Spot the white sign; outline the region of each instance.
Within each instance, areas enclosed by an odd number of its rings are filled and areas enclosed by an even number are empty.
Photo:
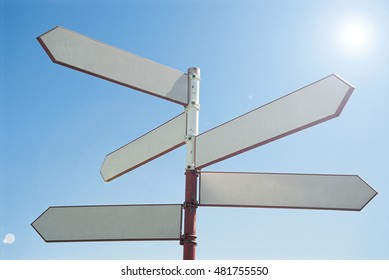
[[[246,151],[265,144],[301,130],[339,116],[354,88],[336,75],[331,75],[318,81],[281,98],[199,135],[196,139],[196,168],[200,169],[225,159]]]
[[[255,173],[225,173],[201,172],[200,177],[200,206],[256,207],[285,208],[319,209],[340,210],[350,210],[359,211],[378,193],[356,175],[319,175],[297,174],[277,174]]]
[[[185,144],[186,126],[186,114],[185,112],[157,128],[140,137],[106,156],[101,169],[101,175],[106,182],[110,181],[146,163],[176,148]]]
[[[63,207],[50,207],[39,217],[31,224],[46,242],[66,242],[89,241],[116,241],[139,240],[179,240],[181,233],[182,205],[120,205],[116,206],[85,206]]]
[[[183,105],[187,105],[188,101],[188,78],[187,74],[125,51],[113,47],[92,39],[70,30],[61,27],[57,27],[38,37],[39,41],[53,62],[123,85]]]

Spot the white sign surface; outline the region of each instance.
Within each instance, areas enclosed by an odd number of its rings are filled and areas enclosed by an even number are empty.
[[[89,38],[73,31],[61,27],[57,27],[37,38],[53,62],[105,79],[137,90],[157,96],[182,105],[187,105],[188,101],[188,79],[187,74],[119,49]]]
[[[66,242],[89,241],[114,241],[137,240],[179,240],[181,233],[182,205],[121,205],[117,206],[85,206],[63,207],[50,207],[37,219],[31,224],[46,242]]]
[[[106,156],[101,169],[101,175],[106,182],[110,181],[146,163],[176,148],[185,144],[186,126],[186,114],[185,112],[164,124],[142,136]]]
[[[199,169],[246,151],[265,144],[306,128],[339,116],[354,89],[353,87],[348,84],[336,75],[331,75],[318,81],[281,98],[199,135],[196,139],[196,168]]]
[[[360,177],[352,175],[319,175],[297,174],[278,174],[256,173],[223,173],[201,172],[200,179],[200,206],[256,207],[285,208],[319,209],[340,210],[350,210],[359,211],[378,193],[363,181]]]

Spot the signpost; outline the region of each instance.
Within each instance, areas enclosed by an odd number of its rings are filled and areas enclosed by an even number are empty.
[[[113,241],[138,240],[180,240],[181,235],[182,205],[170,205],[127,205],[105,206],[84,206],[62,207],[50,207],[39,217],[31,224],[46,242]]]
[[[377,193],[359,177],[355,175],[341,175],[285,174],[253,173],[234,173],[212,172],[201,172],[200,177],[200,206],[252,207],[277,208],[318,209],[360,211]]]
[[[37,38],[53,62],[174,102],[185,106],[185,112],[148,133],[107,155],[101,169],[102,178],[108,182],[186,143],[187,149],[185,169],[185,200],[183,204],[163,205],[70,206],[49,208],[31,224],[46,242],[149,240],[179,240],[183,247],[183,258],[189,260],[196,259],[196,211],[198,206],[255,207],[348,210],[357,211],[362,209],[377,193],[360,178],[354,175],[325,175],[203,172],[202,168],[309,127],[339,116],[352,93],[354,88],[338,76],[333,74],[206,132],[198,135],[200,68],[189,68],[187,74],[130,53],[120,50],[61,27],[57,27]],[[200,180],[199,202],[197,191],[199,174]]]
[[[125,86],[183,105],[187,105],[188,101],[187,91],[188,85],[188,78],[186,74],[168,67],[125,51],[113,47],[92,39],[70,30],[60,27],[56,27],[37,38],[40,43],[54,63],[69,67],[82,72]]]
[[[100,172],[104,180],[108,182],[164,154],[185,144],[186,126],[186,113],[179,114],[180,115],[128,144],[107,155],[104,161]]]
[[[200,169],[222,160],[265,144],[309,127],[339,116],[342,110],[354,89],[351,85],[348,84],[336,75],[331,75],[270,103],[254,110],[204,133],[199,135],[196,139],[196,167]]]

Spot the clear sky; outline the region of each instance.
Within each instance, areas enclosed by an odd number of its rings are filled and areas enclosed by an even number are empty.
[[[182,259],[182,248],[177,241],[151,242],[45,243],[29,224],[50,206],[182,203],[184,199],[185,147],[180,148],[109,183],[103,181],[99,172],[105,155],[181,113],[182,106],[93,77],[53,63],[36,40],[37,36],[59,25],[98,40],[185,72],[189,67],[198,66],[201,70],[200,133],[335,72],[356,88],[340,117],[205,168],[210,171],[235,171],[326,174],[358,174],[379,193],[361,212],[273,209],[217,208],[199,208],[197,219],[197,259],[389,259],[389,2],[385,0],[353,1],[201,1],[39,0],[35,1],[1,0],[0,13],[1,50],[0,115],[1,124],[0,231],[0,259]]]

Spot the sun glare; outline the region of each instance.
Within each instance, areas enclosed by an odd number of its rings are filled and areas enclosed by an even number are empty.
[[[365,19],[361,17],[354,17],[345,19],[340,23],[338,31],[338,42],[340,46],[346,53],[354,55],[362,54],[368,52],[371,47],[373,38],[373,29],[370,22]]]

